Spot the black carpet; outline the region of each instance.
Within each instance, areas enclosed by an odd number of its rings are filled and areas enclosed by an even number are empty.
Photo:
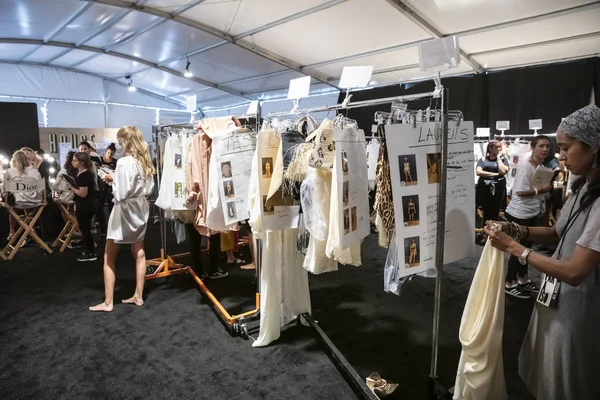
[[[116,304],[113,314],[93,314],[86,308],[103,300],[102,263],[77,263],[74,251],[47,255],[32,245],[20,250],[14,261],[0,262],[0,399],[252,399],[351,399],[356,398],[307,327],[291,327],[283,332],[282,338],[266,349],[251,348],[251,340],[230,337],[198,291],[195,283],[187,275],[147,282],[143,307]],[[386,251],[376,247],[376,236],[370,236],[363,246],[363,267],[341,267],[339,272],[310,277],[313,316],[363,378],[376,371],[386,379],[400,384],[398,391],[388,399],[426,399],[431,350],[434,279],[414,278],[400,298],[383,292],[383,267]],[[440,347],[438,375],[446,387],[453,386],[460,352],[457,330],[478,257],[446,266],[443,283]],[[507,298],[504,344],[506,378],[511,400],[523,398],[524,388],[517,374],[517,357],[534,302]],[[249,310],[254,304],[253,272],[229,266],[230,276],[219,281],[210,281],[208,285],[231,313]],[[118,262],[116,300],[131,296],[134,288],[134,268],[127,250],[122,248]],[[149,228],[146,247],[150,258],[158,256],[159,244],[157,226]],[[186,251],[186,246],[169,243],[169,254]]]

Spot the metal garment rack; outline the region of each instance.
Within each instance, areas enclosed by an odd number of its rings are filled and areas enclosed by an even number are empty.
[[[146,261],[149,266],[145,279],[150,280],[188,273],[194,279],[203,295],[210,300],[210,305],[217,316],[231,336],[239,336],[248,340],[249,333],[258,330],[258,321],[260,314],[260,280],[258,279],[255,301],[256,306],[253,310],[236,315],[230,315],[191,267],[178,263],[173,259],[189,255],[190,252],[173,255],[169,255],[167,251],[167,224],[165,223],[164,210],[159,209],[159,218],[161,237],[161,246],[160,257]],[[193,123],[155,126],[153,130],[153,139],[156,151],[156,166],[158,178],[158,186],[160,190],[160,171],[164,149],[160,148],[160,139],[164,128],[171,128],[194,129]],[[255,265],[257,274],[260,274],[260,260],[256,257]],[[260,243],[250,243],[256,247],[260,249]]]
[[[441,120],[442,128],[440,182],[438,189],[438,199],[436,245],[436,260],[435,264],[436,274],[435,281],[432,350],[428,392],[429,399],[433,400],[448,399],[452,398],[451,390],[447,390],[438,380],[437,370],[439,343],[439,329],[441,297],[441,281],[444,263],[445,219],[447,180],[448,138],[448,89],[442,86],[438,77],[434,91],[417,94],[369,100],[353,102],[349,101],[351,95],[347,94],[346,99],[342,104],[304,109],[295,109],[290,112],[270,113],[267,118],[315,113],[336,110],[342,110],[387,104],[395,102],[404,103],[424,99],[440,98],[441,102]],[[315,333],[319,342],[323,344],[328,355],[358,397],[362,399],[377,400],[378,398],[367,386],[364,378],[359,375],[310,314],[304,313],[299,318],[305,322]]]

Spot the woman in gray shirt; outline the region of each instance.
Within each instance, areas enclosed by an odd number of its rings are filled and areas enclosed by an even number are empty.
[[[545,274],[519,358],[519,373],[532,396],[539,400],[600,400],[600,384],[598,380],[600,365],[600,220],[600,171],[598,165],[598,152],[600,148],[600,107],[588,106],[570,115],[560,125],[557,131],[557,141],[560,148],[560,158],[571,172],[581,177],[573,184],[573,192],[563,209],[562,214],[555,227],[523,227],[514,223],[490,221],[485,225],[493,246],[519,258],[520,263],[527,263]],[[536,253],[518,243],[519,237],[535,243],[556,244],[557,249],[552,258]]]

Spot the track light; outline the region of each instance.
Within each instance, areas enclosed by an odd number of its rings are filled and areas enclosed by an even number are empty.
[[[190,78],[193,77],[193,73],[189,70],[191,64],[189,60],[187,60],[187,64],[185,70],[184,75],[186,78]]]
[[[133,85],[133,80],[130,74],[125,77],[128,81],[129,80],[128,85],[128,89],[130,92],[134,92],[138,89]]]

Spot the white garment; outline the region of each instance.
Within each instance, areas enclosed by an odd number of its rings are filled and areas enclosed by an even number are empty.
[[[208,210],[206,218],[206,226],[210,229],[214,231],[222,232],[226,231],[237,230],[237,224],[227,225],[225,222],[225,216],[223,211],[223,207],[219,190],[224,190],[220,184],[219,177],[221,170],[216,159],[221,155],[223,151],[222,147],[228,143],[222,141],[217,138],[231,133],[231,127],[218,129],[214,128],[211,133],[212,135],[212,149],[210,161],[209,172]]]
[[[184,167],[188,153],[188,149],[191,143],[191,138],[185,135],[177,135],[169,137],[164,146],[162,171],[159,194],[155,204],[162,209],[166,211],[170,211],[187,210],[195,207],[194,203],[190,205],[186,204],[186,183]]]
[[[463,349],[460,357],[453,400],[503,400],[507,398],[504,373],[502,350],[502,339],[505,307],[504,278],[504,257],[501,251],[493,247],[488,240],[485,246],[471,285],[469,293],[463,313],[459,333],[459,339]]]
[[[291,229],[263,232],[261,213],[262,202],[259,198],[259,175],[257,157],[255,152],[249,192],[249,204],[250,222],[255,238],[262,240],[262,251],[260,280],[261,286],[261,310],[259,338],[253,343],[253,347],[261,347],[266,346],[280,337],[280,331],[281,327],[303,313],[311,313],[311,305],[307,272],[302,267],[303,255],[296,250],[296,243],[297,229]]]
[[[531,190],[530,182],[536,168],[528,159],[520,161],[512,187],[512,193],[511,200],[505,211],[512,216],[521,219],[527,219],[535,217],[541,213],[544,194],[530,197],[521,197],[517,195],[517,192]]]
[[[63,204],[73,204],[74,200],[74,193],[69,189],[69,185],[64,176],[68,174],[66,169],[62,168],[57,175],[54,183],[52,183],[51,188],[55,193],[55,197],[57,202]]]
[[[111,239],[120,244],[131,244],[140,242],[144,240],[149,214],[149,206],[146,196],[151,195],[154,185],[154,180],[152,176],[148,177],[144,177],[138,161],[131,156],[127,156],[120,158],[117,162],[117,167],[113,179],[112,186],[115,206],[113,208],[109,218],[108,225],[107,239]]]
[[[10,167],[4,174],[4,182],[11,181],[21,181],[21,182],[42,180],[42,178],[38,170],[32,167],[27,167],[23,173],[19,172],[16,168]],[[40,205],[42,201],[42,192],[37,192],[34,191],[30,192],[14,192],[15,202],[15,206],[18,208],[32,208]]]

